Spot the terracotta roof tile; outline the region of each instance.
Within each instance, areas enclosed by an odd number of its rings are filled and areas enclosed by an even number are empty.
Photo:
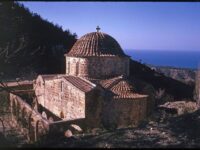
[[[113,93],[113,98],[116,99],[132,99],[145,97],[148,95],[143,95],[139,94],[134,91],[134,88],[130,82],[126,79],[121,76],[117,77],[105,80],[101,80],[99,83],[101,86],[110,91]]]
[[[65,79],[79,89],[84,92],[88,92],[92,90],[96,85],[91,83],[90,82],[83,79],[79,77],[73,76],[64,76],[63,78]]]
[[[114,91],[118,92],[129,91],[127,92],[131,91],[129,92],[133,91],[133,86],[129,84],[131,83],[128,83],[128,81],[121,79],[123,80],[118,81],[116,84],[111,87],[111,90]]]
[[[109,88],[111,86],[113,86],[111,85],[118,81],[123,77],[119,76],[118,77],[110,78],[111,79],[100,80],[100,84],[105,88]]]
[[[69,53],[65,54],[68,56],[75,56],[79,57],[84,56],[126,56],[118,43],[114,38],[109,35],[105,33],[99,32],[91,32],[93,33],[89,33],[83,36],[77,41],[69,52]]]

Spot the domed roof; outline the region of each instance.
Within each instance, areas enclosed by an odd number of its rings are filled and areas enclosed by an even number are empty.
[[[126,56],[118,43],[114,38],[109,35],[105,33],[99,32],[97,29],[97,32],[95,32],[89,33],[81,37],[74,45],[67,55],[68,56],[75,56],[79,57],[84,56]]]

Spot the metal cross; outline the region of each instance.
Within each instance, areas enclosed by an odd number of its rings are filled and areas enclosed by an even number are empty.
[[[98,25],[96,28],[97,32],[99,32],[100,28]]]

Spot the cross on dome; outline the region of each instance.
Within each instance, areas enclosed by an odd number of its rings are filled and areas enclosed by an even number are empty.
[[[98,26],[96,28],[97,32],[99,32],[101,28]]]

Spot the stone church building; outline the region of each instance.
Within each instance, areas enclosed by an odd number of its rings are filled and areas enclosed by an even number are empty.
[[[125,54],[116,40],[108,34],[101,32],[98,27],[96,32],[89,33],[83,36],[77,41],[69,52],[65,54],[66,62],[66,74],[39,75],[35,81],[34,88],[38,103],[61,119],[67,121],[79,119],[83,119],[85,123],[88,127],[125,127],[131,125],[136,125],[141,121],[145,119],[147,115],[147,103],[148,95],[143,95],[135,92],[133,84],[129,80],[129,63],[130,57]]]

